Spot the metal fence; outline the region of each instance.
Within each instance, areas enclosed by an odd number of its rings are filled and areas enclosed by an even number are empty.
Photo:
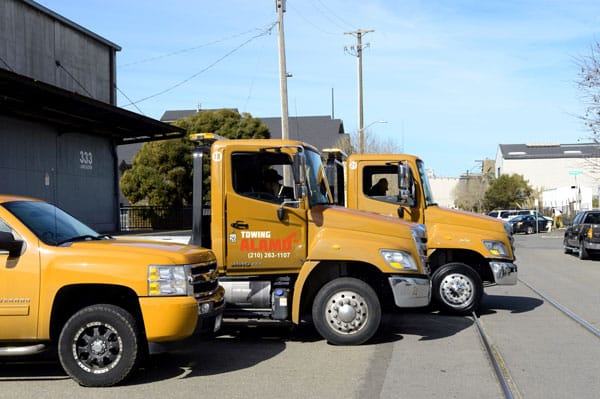
[[[120,231],[148,230],[183,230],[192,228],[192,207],[174,208],[150,206],[124,206],[120,208]]]

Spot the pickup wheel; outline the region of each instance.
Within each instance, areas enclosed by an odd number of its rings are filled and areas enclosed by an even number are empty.
[[[589,256],[588,252],[585,247],[584,244],[583,240],[582,239],[579,243],[578,254],[579,259],[584,260],[589,258]]]
[[[337,345],[359,345],[367,341],[374,336],[378,329],[381,321],[381,307],[377,294],[368,284],[355,278],[344,277],[333,280],[323,286],[315,297],[312,308],[312,316],[315,327],[322,337],[332,344]]]
[[[459,315],[467,315],[478,309],[483,293],[483,285],[480,276],[470,267],[461,263],[449,263],[441,267],[434,272],[432,278],[433,294],[433,298],[441,311],[445,313]]]
[[[563,250],[565,254],[570,254],[572,251],[570,247],[568,245],[566,237],[563,240]]]
[[[60,335],[58,345],[58,352],[61,363],[66,372],[80,385],[98,387],[115,385],[130,376],[138,364],[143,354],[141,338],[134,319],[128,312],[119,307],[107,304],[99,304],[86,307],[74,314],[66,323]]]

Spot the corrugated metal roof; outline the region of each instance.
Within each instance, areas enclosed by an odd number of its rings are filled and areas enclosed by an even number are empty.
[[[500,144],[499,146],[503,159],[545,159],[568,158],[581,158],[600,157],[600,144],[596,143],[559,144],[548,143],[542,143],[538,144]]]

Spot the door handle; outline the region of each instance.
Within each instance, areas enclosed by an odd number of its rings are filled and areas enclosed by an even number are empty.
[[[249,227],[249,225],[248,224],[241,221],[234,221],[236,222],[231,223],[231,227],[239,229],[248,229]]]

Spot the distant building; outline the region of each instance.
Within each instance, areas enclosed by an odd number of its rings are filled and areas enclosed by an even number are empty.
[[[572,212],[582,209],[588,209],[592,207],[592,199],[598,195],[598,180],[600,176],[600,144],[594,143],[583,143],[579,144],[501,144],[498,148],[496,158],[496,178],[502,174],[522,174],[532,187],[543,192],[542,199],[544,208],[558,207],[565,211]]]

